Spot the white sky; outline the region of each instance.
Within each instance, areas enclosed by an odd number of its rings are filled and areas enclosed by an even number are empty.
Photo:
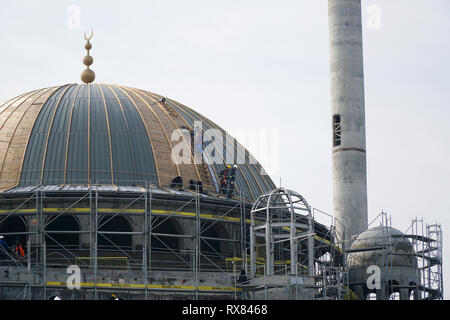
[[[202,0],[96,1],[34,1],[0,0],[1,73],[0,102],[27,91],[49,86],[80,82],[79,77],[83,67],[81,60],[85,53],[82,33],[92,26],[95,32],[92,52],[97,82],[122,84],[159,93],[176,100],[195,109],[228,130],[243,129],[279,129],[279,171],[271,176],[277,185],[281,176],[283,185],[304,195],[312,205],[325,211],[332,213],[331,172],[331,132],[327,6],[327,0],[233,1]],[[444,257],[450,241],[448,230],[450,223],[450,80],[450,0],[363,0],[369,216],[371,221],[382,209],[391,214],[394,227],[406,232],[412,217],[424,217],[428,223],[442,222],[444,231]],[[368,28],[369,17],[368,8],[375,5],[381,11],[380,29]],[[444,258],[444,282],[450,286],[449,258]],[[68,11],[74,5],[80,9],[80,26]],[[264,163],[265,159],[250,147],[256,157]]]

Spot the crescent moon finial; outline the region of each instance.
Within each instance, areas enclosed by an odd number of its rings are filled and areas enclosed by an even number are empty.
[[[91,27],[91,34],[88,38],[87,36],[86,34],[88,32],[86,31],[85,30],[84,37],[86,41],[90,41],[92,39],[94,32],[93,34],[93,30]]]
[[[88,67],[93,64],[93,59],[90,55],[90,50],[92,49],[92,45],[90,42],[93,36],[93,31],[91,27],[91,32],[89,37],[87,36],[87,32],[84,33],[84,39],[86,40],[85,49],[87,50],[87,54],[83,59],[83,63],[85,64],[87,68],[83,71],[81,75],[81,79],[84,83],[88,84],[92,83],[95,79],[95,72]]]

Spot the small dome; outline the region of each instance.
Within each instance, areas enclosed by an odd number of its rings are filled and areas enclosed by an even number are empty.
[[[404,235],[401,231],[391,227],[385,227],[379,226],[367,230],[362,233],[356,238],[351,247],[351,252],[348,257],[348,264],[349,268],[364,268],[373,265],[383,266],[387,263],[389,266],[402,267],[410,267],[417,268],[417,261],[414,253],[414,249],[411,243]]]

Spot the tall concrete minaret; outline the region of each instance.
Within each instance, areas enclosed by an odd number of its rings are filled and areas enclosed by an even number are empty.
[[[328,0],[331,85],[332,131],[332,161],[333,199],[335,216],[346,228],[341,227],[339,223],[336,224],[337,230],[344,235],[346,240],[366,229],[368,224],[367,200],[366,165],[365,114],[363,57],[361,0]]]

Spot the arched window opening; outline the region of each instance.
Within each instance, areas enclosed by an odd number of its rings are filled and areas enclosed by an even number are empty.
[[[73,216],[68,215],[67,217],[63,215],[50,218],[47,222],[46,232],[47,232],[45,240],[46,242],[47,249],[60,249],[63,247],[67,249],[74,249],[79,248],[79,234],[77,233],[80,229],[78,220]]]
[[[389,296],[389,300],[400,300],[400,293],[398,292],[394,292]]]
[[[116,245],[123,250],[128,250],[132,248],[132,235],[130,234],[132,230],[131,226],[126,217],[120,216],[108,217],[110,216],[104,216],[99,220],[98,227],[98,247],[103,249],[107,248],[117,250]]]
[[[224,254],[227,242],[223,240],[229,239],[229,236],[225,228],[218,223],[206,222],[201,223],[201,231],[202,229],[201,235],[202,239],[201,244],[201,251],[213,255]]]
[[[153,219],[152,224],[153,226],[152,233],[156,234],[151,236],[151,244],[152,250],[162,252],[170,252],[170,248],[175,251],[179,251],[180,247],[180,238],[171,236],[172,235],[176,235],[181,233],[181,227],[177,222],[172,219],[168,219],[165,217],[157,217]]]
[[[368,294],[366,298],[366,300],[377,300],[377,294],[373,292],[369,294]]]
[[[400,300],[399,286],[399,282],[395,280],[390,280],[388,283],[388,300]]]
[[[419,288],[415,282],[410,282],[409,285],[411,287],[416,287],[411,289],[410,288],[409,295],[409,300],[414,300],[418,299]]]
[[[27,243],[26,230],[27,230],[25,221],[22,217],[14,216],[10,216],[5,219],[0,220],[0,235],[4,236],[5,240],[10,247],[14,246],[18,242],[20,242],[26,251],[26,241]]]

